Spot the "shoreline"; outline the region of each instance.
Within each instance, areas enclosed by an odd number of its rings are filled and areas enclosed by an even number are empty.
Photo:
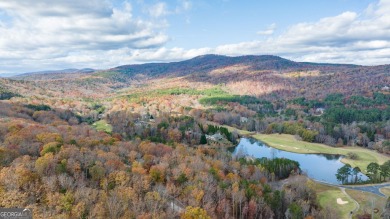
[[[307,142],[296,140],[293,136],[284,134],[271,134],[269,135],[256,133],[244,134],[240,133],[240,137],[238,140],[244,137],[248,138],[252,138],[265,144],[270,147],[280,150],[300,154],[320,154],[335,155],[342,156],[339,161],[345,164],[349,164],[353,167],[358,167],[361,169],[361,173],[367,175],[366,167],[369,162],[375,162],[382,165],[385,161],[390,160],[390,157],[384,154],[381,154],[375,151],[363,148],[347,147],[349,148],[335,148],[323,144]],[[272,142],[263,139],[264,136],[276,138],[285,137],[287,136],[292,143],[293,144],[301,143],[305,147],[310,145],[309,149],[304,149],[307,151],[303,151],[302,145],[301,147],[295,147],[287,144],[283,145]],[[328,184],[335,186],[363,186],[374,185],[389,184],[390,182],[383,182],[379,183],[374,183],[362,184],[350,185]],[[347,159],[346,155],[350,152],[357,153],[361,159],[355,160]],[[230,129],[234,129],[238,132],[243,131],[229,126]],[[330,150],[333,149],[337,151],[328,151],[324,152],[319,150]],[[318,147],[318,151],[313,150],[313,146]],[[319,180],[313,179],[309,177],[311,179],[320,182]],[[363,159],[368,157],[369,159],[365,160]]]
[[[248,135],[242,135],[244,136],[253,138],[260,141],[273,148],[285,151],[290,152],[301,154],[319,154],[338,155],[343,156],[340,161],[345,164],[349,164],[353,167],[359,167],[362,173],[367,174],[366,168],[369,163],[374,162],[378,163],[380,165],[389,160],[390,160],[390,156],[383,154],[381,154],[375,151],[364,148],[354,147],[343,147],[339,148],[317,143],[306,142],[294,139],[294,137],[290,135],[284,134],[269,134],[271,135],[255,133]],[[350,152],[355,153],[359,156],[359,159],[355,160],[350,159],[345,156]]]

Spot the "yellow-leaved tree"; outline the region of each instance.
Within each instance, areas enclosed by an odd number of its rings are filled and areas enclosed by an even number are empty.
[[[185,211],[181,216],[182,219],[211,219],[211,217],[207,214],[206,210],[203,209],[199,207],[195,207],[190,206],[186,207]]]

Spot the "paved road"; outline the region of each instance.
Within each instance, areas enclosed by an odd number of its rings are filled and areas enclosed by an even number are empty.
[[[342,188],[367,192],[369,192],[382,197],[387,197],[382,193],[381,193],[379,189],[385,187],[390,186],[390,182],[379,184],[358,185],[339,185],[327,183],[322,181],[314,180],[315,181],[319,183],[331,186]]]
[[[339,186],[344,188],[361,191],[368,192],[375,194],[379,196],[386,197],[383,193],[381,193],[379,189],[388,186],[390,186],[390,183],[383,183],[381,184],[363,185],[355,186],[351,186],[341,185]]]

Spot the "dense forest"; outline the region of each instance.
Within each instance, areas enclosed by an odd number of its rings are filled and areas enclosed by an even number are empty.
[[[0,80],[0,207],[28,207],[33,209],[34,218],[323,218],[339,218],[338,212],[328,206],[321,206],[314,190],[308,186],[308,179],[301,175],[298,162],[282,158],[268,159],[252,159],[246,155],[235,157],[228,151],[242,135],[238,130],[254,133],[286,133],[302,141],[322,143],[334,147],[354,146],[370,149],[385,154],[390,154],[390,99],[388,66],[365,66],[298,63],[272,56],[248,56],[240,57],[202,56],[183,62],[124,66],[102,71],[27,75]],[[390,176],[381,174],[381,167],[389,164],[372,164],[369,173],[371,178],[381,182]],[[356,170],[346,165],[340,172],[340,182],[354,182]]]
[[[304,186],[300,181],[292,183],[289,188],[282,191],[275,188],[272,183],[276,180],[288,177],[292,169],[298,169],[298,163],[291,161],[260,161],[253,163],[233,159],[224,148],[200,147],[190,147],[186,144],[180,143],[183,139],[161,132],[161,138],[165,135],[174,142],[168,144],[156,143],[136,137],[132,140],[126,140],[120,135],[97,131],[77,117],[66,112],[37,105],[9,105],[2,103],[1,115],[8,115],[0,120],[0,139],[2,143],[0,154],[1,159],[0,186],[1,206],[7,207],[16,206],[32,207],[37,218],[58,217],[83,218],[129,218],[137,216],[143,218],[155,217],[164,218],[182,213],[184,218],[191,218],[201,215],[207,217],[268,218],[272,217],[283,218],[287,214],[294,218],[310,216],[322,218],[327,218],[332,211],[318,208],[314,192]],[[178,129],[182,123],[159,122],[160,129]],[[210,125],[209,131],[217,128]]]

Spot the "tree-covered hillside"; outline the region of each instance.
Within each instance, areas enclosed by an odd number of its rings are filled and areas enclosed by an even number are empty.
[[[253,56],[231,57],[208,55],[181,62],[122,66],[92,73],[34,74],[0,81],[0,207],[30,207],[37,218],[167,218],[171,217],[194,218],[200,217],[211,218],[341,218],[334,208],[322,205],[307,179],[299,174],[299,163],[285,159],[252,159],[246,156],[232,157],[228,149],[236,144],[237,140],[245,135],[284,133],[295,140],[326,144],[327,150],[342,149],[346,146],[361,147],[375,151],[385,158],[390,152],[390,115],[389,66],[365,66],[300,63],[273,56]],[[388,180],[388,176],[378,176],[370,171],[371,177]],[[348,159],[365,159],[351,154]]]

